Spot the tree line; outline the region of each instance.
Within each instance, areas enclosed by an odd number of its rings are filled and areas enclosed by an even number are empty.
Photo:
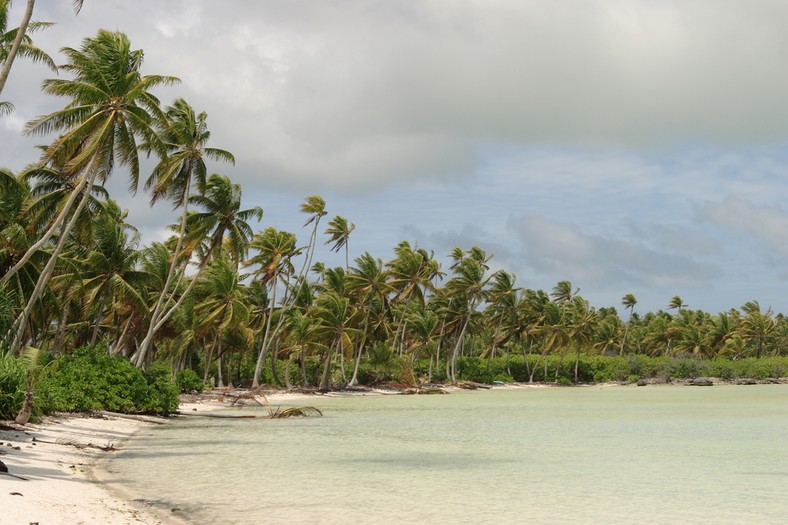
[[[122,32],[102,30],[76,48],[64,48],[63,76],[43,82],[42,91],[65,100],[63,108],[28,122],[25,133],[55,139],[41,149],[41,158],[19,173],[0,169],[0,349],[5,356],[18,356],[29,346],[59,355],[104,341],[109,353],[126,357],[138,368],[148,369],[154,361],[168,361],[173,373],[190,369],[220,384],[311,386],[327,390],[385,376],[367,372],[395,367],[401,377],[458,380],[460,358],[490,359],[524,356],[531,381],[538,367],[557,362],[555,379],[563,363],[573,363],[576,381],[581,356],[695,356],[701,358],[737,358],[787,355],[788,320],[753,301],[717,314],[689,309],[678,295],[663,310],[641,314],[634,311],[638,300],[631,293],[622,297],[623,317],[612,307],[595,308],[566,280],[547,291],[518,287],[515,275],[504,270],[490,271],[491,255],[480,247],[454,248],[443,266],[432,251],[402,240],[386,261],[370,253],[349,257],[354,224],[340,215],[329,219],[326,202],[317,194],[306,197],[299,210],[305,218],[303,235],[260,225],[264,211],[258,207],[242,209],[241,186],[207,165],[232,166],[235,160],[231,152],[211,146],[207,115],[180,98],[165,106],[153,93],[156,87],[178,84],[177,77],[142,74],[143,56]],[[164,199],[180,212],[169,240],[142,245],[138,232],[103,186],[120,168],[127,174],[130,191],[145,190],[153,204]],[[344,266],[330,267],[316,257],[319,245],[344,255]],[[150,174],[140,172],[141,155],[157,159]],[[4,16],[0,33],[7,35]]]

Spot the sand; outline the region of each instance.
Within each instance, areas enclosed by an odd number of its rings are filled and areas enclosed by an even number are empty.
[[[0,458],[6,465],[10,473],[27,479],[23,480],[6,475],[0,475],[0,522],[6,525],[121,525],[142,524],[159,525],[184,523],[157,510],[125,499],[103,480],[94,477],[94,469],[99,461],[117,452],[101,448],[121,448],[126,440],[148,423],[116,417],[92,418],[76,416],[66,416],[57,418],[47,418],[43,423],[26,425],[23,430],[0,431]]]

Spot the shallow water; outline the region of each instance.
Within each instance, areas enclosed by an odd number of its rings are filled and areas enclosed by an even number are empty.
[[[308,399],[295,405],[315,405],[325,412],[322,418],[279,420],[186,418],[151,429],[129,443],[110,467],[114,478],[147,500],[176,511],[196,524],[331,524],[364,523],[374,524],[593,523],[785,523],[788,518],[788,385],[757,385],[753,386],[505,389],[436,396],[363,396]]]

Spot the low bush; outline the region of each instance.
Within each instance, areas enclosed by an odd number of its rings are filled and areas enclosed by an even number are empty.
[[[176,377],[176,384],[181,394],[182,393],[202,393],[205,388],[205,384],[202,379],[193,369],[185,369],[177,372]]]
[[[178,388],[170,379],[169,369],[163,364],[154,366],[151,371],[146,373],[135,367],[124,357],[108,355],[105,345],[99,344],[78,349],[71,354],[62,355],[48,368],[41,386],[43,397],[49,401],[49,409],[61,411],[89,411],[106,410],[127,413],[150,413],[163,414],[175,412],[178,407]]]
[[[0,356],[0,419],[4,420],[13,419],[21,408],[27,386],[26,377],[26,367],[18,360],[12,357],[4,356]]]

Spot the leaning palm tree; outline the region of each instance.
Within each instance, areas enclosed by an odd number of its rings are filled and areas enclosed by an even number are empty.
[[[109,201],[106,205],[103,213],[96,218],[94,230],[94,243],[83,262],[81,287],[77,288],[84,298],[85,311],[93,321],[93,325],[90,345],[95,343],[104,320],[111,322],[116,315],[117,310],[108,306],[131,303],[140,309],[145,307],[145,302],[141,291],[149,278],[147,273],[137,268],[141,253],[138,251],[139,233],[125,222],[126,215],[114,201]],[[120,324],[119,318],[116,324]]]
[[[349,270],[349,257],[348,246],[349,236],[356,227],[355,223],[348,223],[347,219],[338,215],[328,223],[328,228],[325,232],[329,237],[325,244],[331,244],[331,251],[337,252],[344,248],[345,254],[345,270]]]
[[[17,56],[23,56],[47,63],[46,59],[37,52],[31,55],[29,48],[33,45],[27,33],[51,25],[47,23],[31,22],[35,4],[35,0],[27,0],[26,8],[18,28],[12,31],[7,31],[8,13],[12,0],[0,0],[0,34],[4,37],[1,45],[0,58],[0,93],[2,93],[13,63]],[[83,0],[74,0],[73,3],[77,14],[83,5]],[[2,110],[2,103],[0,103],[0,113]],[[47,58],[46,54],[41,52]]]
[[[145,366],[151,344],[156,334],[180,306],[185,298],[192,290],[210,261],[217,258],[226,249],[224,241],[226,233],[230,240],[228,244],[230,251],[227,255],[232,258],[244,257],[253,232],[247,221],[262,218],[263,210],[259,207],[241,210],[241,188],[239,184],[235,184],[227,177],[214,174],[207,180],[205,194],[191,196],[191,203],[202,207],[203,211],[190,214],[187,220],[187,238],[183,245],[189,256],[197,253],[197,271],[177,301],[162,312],[158,319],[152,319],[146,336],[133,358],[133,362],[139,367]]]
[[[294,234],[270,226],[262,232],[255,235],[251,243],[251,248],[258,253],[250,258],[246,264],[258,266],[254,273],[255,280],[268,287],[270,302],[266,319],[262,342],[259,352],[252,385],[256,388],[260,383],[266,354],[273,339],[281,327],[285,317],[280,315],[276,328],[272,329],[273,312],[276,305],[277,295],[277,290],[280,280],[284,282],[286,295],[289,290],[290,280],[294,271],[292,260],[301,252],[296,246],[296,238]]]
[[[54,25],[46,22],[31,22],[32,10],[32,2],[27,6],[31,9],[26,11],[23,17],[22,24],[19,28],[8,30],[8,12],[10,5],[10,0],[0,0],[0,93],[2,93],[5,84],[12,64],[16,57],[28,59],[34,62],[41,62],[57,73],[57,68],[51,57],[45,52],[34,45],[32,40],[28,34]],[[9,102],[0,102],[0,115],[13,111],[13,105]]]
[[[192,188],[195,184],[198,194],[205,193],[207,177],[206,158],[216,161],[222,161],[234,164],[234,156],[227,151],[206,146],[211,136],[206,124],[207,116],[205,112],[197,113],[184,99],[177,99],[165,112],[166,118],[157,123],[159,130],[156,138],[164,146],[167,154],[154,168],[145,185],[145,189],[151,191],[151,201],[152,205],[162,198],[172,200],[175,209],[183,208],[173,257],[157,301],[151,314],[150,328],[156,325],[162,316],[166,305],[165,299],[179,286],[177,269],[182,267],[181,255],[184,242]]]
[[[318,226],[321,218],[327,214],[325,210],[325,201],[320,195],[311,195],[306,197],[304,201],[300,206],[300,211],[308,215],[309,219],[304,223],[304,227],[313,224],[313,228],[310,237],[309,243],[306,249],[306,254],[304,263],[299,273],[299,277],[306,276],[306,271],[310,269],[314,252]]]
[[[215,351],[220,370],[222,355],[221,342],[226,333],[232,329],[240,331],[248,331],[249,309],[244,300],[241,282],[242,276],[236,271],[227,254],[223,254],[209,265],[197,285],[197,290],[203,298],[195,307],[195,311],[201,322],[210,327],[214,334],[214,342],[208,350],[205,356],[205,380],[208,375],[212,358]],[[221,371],[218,376],[221,383]]]
[[[620,350],[619,355],[623,355],[624,350],[627,337],[629,329],[631,325],[633,313],[634,308],[637,303],[637,299],[634,295],[630,293],[625,295],[622,299],[622,304],[625,308],[629,309],[629,318],[625,327],[624,335],[621,342]]]
[[[158,99],[149,92],[153,87],[177,83],[177,78],[162,76],[143,76],[140,71],[143,59],[143,50],[133,50],[127,36],[123,33],[100,30],[95,37],[85,39],[80,49],[67,48],[61,49],[70,61],[60,68],[73,74],[73,79],[48,79],[43,84],[44,92],[71,99],[65,108],[37,118],[26,125],[28,134],[41,135],[56,131],[64,132],[45,151],[40,161],[42,165],[61,165],[67,174],[81,174],[73,193],[43,237],[29,249],[24,258],[2,278],[3,282],[52,237],[58,232],[59,239],[28,303],[29,308],[40,295],[50,278],[59,255],[82,210],[88,201],[95,181],[105,181],[117,165],[125,165],[129,169],[131,190],[136,190],[139,177],[139,160],[137,139],[141,138],[152,145],[156,143],[152,125],[155,117],[162,117]],[[29,314],[28,307],[18,318],[13,349],[20,349]],[[71,209],[78,198],[77,208]]]
[[[446,290],[450,299],[455,300],[460,306],[457,320],[458,331],[451,359],[450,376],[452,381],[456,381],[456,374],[457,360],[474,313],[477,307],[485,298],[485,287],[491,278],[486,276],[488,258],[478,247],[465,252],[465,256],[454,265],[454,276],[446,284]]]

